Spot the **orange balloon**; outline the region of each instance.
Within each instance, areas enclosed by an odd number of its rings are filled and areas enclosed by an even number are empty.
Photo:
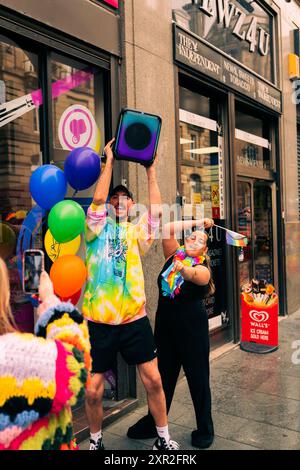
[[[78,302],[81,296],[81,294],[82,290],[80,288],[80,290],[71,296],[65,297],[60,297],[60,300],[63,302],[70,302],[75,306]]]
[[[70,297],[81,289],[83,285],[86,280],[87,275],[87,271],[84,263],[81,258],[75,255],[66,255],[57,259],[53,264],[50,271],[50,277],[53,283],[54,291],[61,297]]]

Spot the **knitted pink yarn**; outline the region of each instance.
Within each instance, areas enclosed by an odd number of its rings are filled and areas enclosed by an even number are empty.
[[[71,353],[67,352],[61,343],[61,342],[56,340],[55,342],[57,347],[56,371],[56,392],[53,403],[51,411],[53,413],[59,413],[71,397],[73,395],[69,389],[69,380],[74,374],[68,370],[67,365],[67,357],[71,355]]]
[[[47,427],[49,420],[48,418],[43,418],[32,424],[30,428],[25,430],[10,444],[9,449],[12,450],[18,450],[24,441],[32,437],[43,427]],[[0,445],[0,449],[3,450],[1,447]]]
[[[12,426],[0,432],[0,449],[4,449],[9,447],[10,443],[22,432],[22,428],[18,426]]]

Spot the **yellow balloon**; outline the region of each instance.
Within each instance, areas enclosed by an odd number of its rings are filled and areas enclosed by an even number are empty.
[[[5,259],[9,258],[14,252],[15,251],[16,243],[16,237],[15,233],[11,227],[8,224],[4,223],[0,223],[0,256]]]
[[[79,249],[81,242],[81,236],[79,235],[75,238],[69,242],[65,243],[60,243],[55,240],[49,229],[48,229],[45,236],[44,241],[45,248],[47,253],[49,257],[53,262],[62,256],[67,255],[75,255]]]
[[[94,149],[96,153],[99,153],[101,145],[101,137],[99,127],[97,130],[97,135],[94,146],[93,145],[93,149]]]

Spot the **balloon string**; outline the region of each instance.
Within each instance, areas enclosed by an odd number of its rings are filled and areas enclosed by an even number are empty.
[[[73,196],[72,197],[76,196],[76,195],[78,192],[78,190],[75,190]]]

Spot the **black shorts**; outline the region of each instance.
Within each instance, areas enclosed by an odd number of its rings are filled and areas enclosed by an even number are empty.
[[[112,325],[88,321],[88,326],[91,345],[92,369],[92,373],[103,373],[111,369],[116,365],[117,354],[119,351],[128,365],[135,365],[144,363],[153,360],[157,355],[153,334],[148,317],[146,316],[138,320],[122,325]]]

